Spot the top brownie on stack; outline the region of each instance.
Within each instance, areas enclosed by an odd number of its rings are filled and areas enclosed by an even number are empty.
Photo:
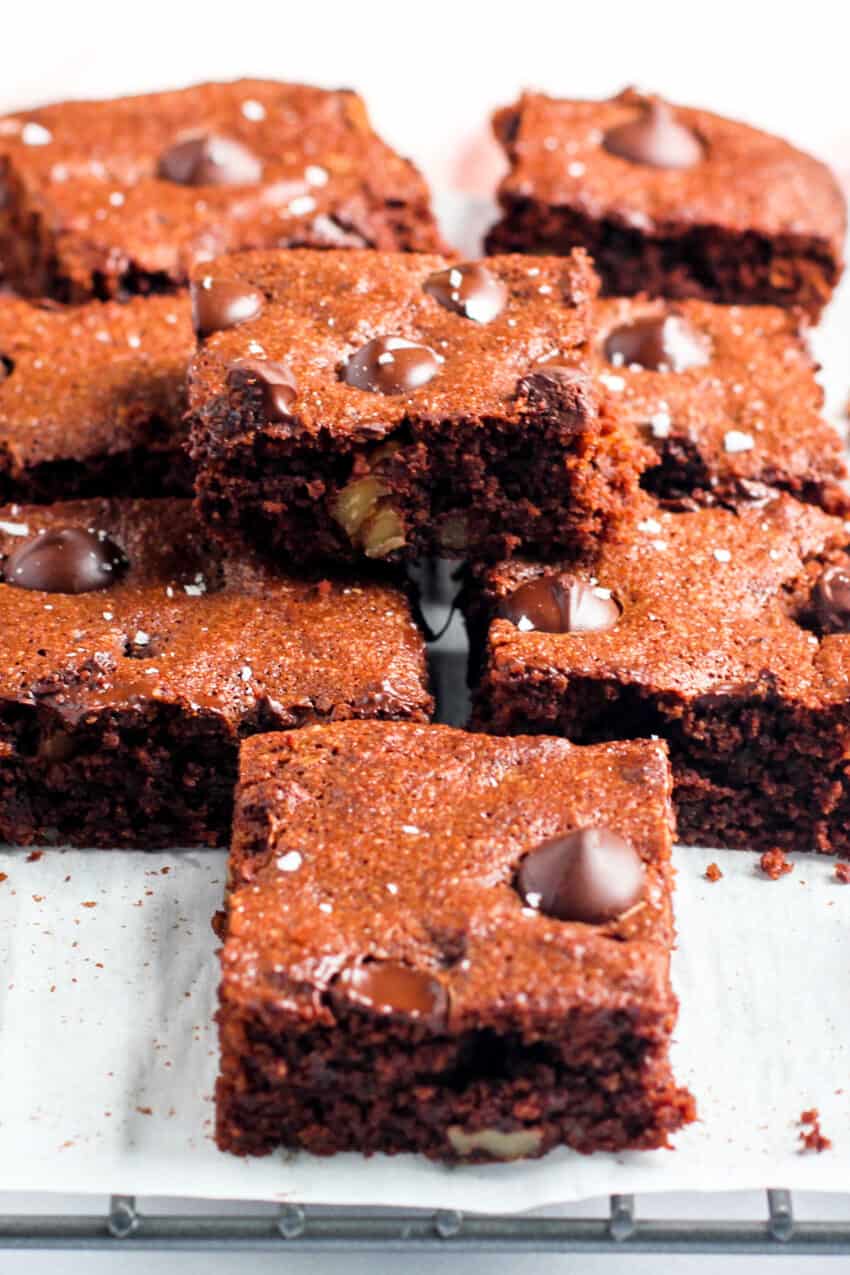
[[[592,254],[607,294],[644,293],[718,301],[798,306],[816,319],[841,276],[846,218],[843,196],[828,168],[777,137],[702,110],[677,106],[628,90],[607,101],[568,101],[529,92],[494,117],[495,130],[512,165],[499,190],[502,218],[486,239],[489,252],[563,253],[581,245]]]
[[[363,101],[357,94],[261,80],[244,80],[106,101],[61,103],[0,118],[0,275],[19,292],[70,302],[173,289],[186,284],[191,266],[225,252],[257,247],[365,247],[433,252],[441,247],[424,181],[413,165],[393,152],[373,133]]]

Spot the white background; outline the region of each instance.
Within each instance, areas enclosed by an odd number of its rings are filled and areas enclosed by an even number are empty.
[[[376,124],[390,142],[417,159],[435,184],[484,195],[499,171],[499,157],[487,137],[486,118],[492,107],[510,100],[523,85],[571,95],[605,96],[629,82],[763,125],[815,151],[834,164],[845,181],[850,175],[850,110],[848,21],[838,3],[713,4],[589,2],[448,3],[310,3],[167,4],[154,0],[144,5],[6,2],[0,39],[0,107],[15,107],[68,96],[99,95],[172,86],[200,79],[254,74],[360,88],[368,100]],[[152,1271],[221,1272],[244,1268],[264,1272],[284,1267],[280,1257],[93,1257],[3,1255],[2,1272]],[[763,1271],[780,1262],[665,1259],[452,1259],[451,1271],[464,1275],[474,1272],[625,1271],[693,1271],[710,1269]],[[345,1272],[419,1272],[429,1267],[426,1260],[370,1257],[346,1258]],[[834,384],[845,374],[850,389],[850,329],[846,341],[832,340]],[[286,1257],[293,1273],[335,1270],[332,1259]],[[729,1202],[699,1200],[689,1205],[696,1214],[729,1208]],[[808,1272],[837,1269],[836,1264],[814,1259],[793,1267]],[[846,1216],[850,1209],[845,1198],[829,1205]],[[846,981],[846,969],[831,974]]]

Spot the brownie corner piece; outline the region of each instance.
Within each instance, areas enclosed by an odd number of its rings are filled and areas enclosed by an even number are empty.
[[[521,545],[538,552],[588,553],[627,514],[651,451],[601,412],[589,360],[596,278],[584,254],[536,262],[520,256],[461,263],[437,256],[349,253],[256,253],[221,259],[196,271],[192,287],[201,347],[190,372],[191,443],[201,513],[218,535],[259,545],[282,560],[393,561],[436,554],[498,559]]]
[[[221,1048],[216,1133],[220,1149],[244,1155],[266,1154],[281,1146],[320,1154],[417,1152],[441,1161],[500,1161],[540,1155],[561,1144],[585,1152],[666,1146],[670,1134],[695,1117],[692,1097],[673,1080],[667,1052],[678,1006],[669,981],[672,890],[670,776],[664,745],[642,740],[582,749],[556,739],[495,739],[440,726],[351,722],[249,740],[243,745],[233,835],[218,1018]]]
[[[744,124],[629,89],[606,101],[570,101],[530,92],[494,116],[494,128],[512,166],[498,189],[502,216],[487,235],[487,251],[565,252],[581,244],[592,254],[606,293],[695,297],[723,303],[758,303],[800,307],[815,319],[832,294],[843,270],[846,205],[839,185],[827,166],[781,139]]]
[[[219,253],[265,247],[364,247],[432,252],[443,248],[425,181],[415,166],[392,150],[375,133],[359,94],[268,80],[244,79],[108,100],[63,102],[0,118],[0,181],[4,197],[0,215],[0,258],[4,280],[22,293],[70,302],[173,290],[185,285],[192,265]]]
[[[295,728],[312,721],[362,717],[428,719],[432,711],[422,638],[402,590],[378,581],[284,577],[249,559],[231,560],[206,535],[187,500],[97,500],[0,508],[0,836],[5,843],[150,848],[227,843],[240,738],[253,733]]]
[[[757,505],[668,510],[647,497],[630,534],[605,549],[590,569],[515,561],[493,568],[469,594],[468,618],[482,676],[475,692],[475,724],[493,732],[548,732],[580,743],[654,735],[668,741],[674,775],[678,833],[682,842],[760,850],[780,848],[850,855],[850,785],[846,766],[850,738],[850,534],[844,521],[782,493]]]

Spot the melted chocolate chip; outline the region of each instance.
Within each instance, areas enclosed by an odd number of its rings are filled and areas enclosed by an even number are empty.
[[[244,359],[235,363],[230,370],[228,378],[230,383],[235,384],[253,381],[258,383],[262,388],[263,407],[266,418],[271,421],[288,420],[289,412],[297,393],[297,383],[294,375],[286,363],[279,361],[268,361],[253,359]]]
[[[553,633],[601,632],[613,628],[621,614],[621,607],[612,597],[581,581],[543,575],[520,586],[500,604],[499,614],[522,631],[537,631]]]
[[[263,308],[264,297],[261,292],[243,283],[227,280],[215,280],[209,275],[191,285],[192,314],[194,327],[199,336],[204,337],[216,331],[231,328],[256,318]]]
[[[68,594],[76,594],[105,588],[114,583],[127,567],[127,561],[119,547],[102,533],[77,527],[53,528],[35,536],[19,546],[7,557],[3,566],[3,578],[6,584],[29,590]]]
[[[478,262],[452,266],[430,275],[423,285],[424,290],[445,308],[481,324],[486,324],[496,317],[504,308],[507,298],[507,290],[503,283],[485,266]]]
[[[334,991],[337,997],[353,1002],[378,1013],[393,1014],[431,1021],[445,1017],[447,1005],[447,995],[441,983],[429,974],[395,961],[375,961],[344,970],[337,978]]]
[[[641,896],[644,884],[644,870],[642,860],[630,843],[605,826],[582,829],[545,841],[529,853],[521,863],[517,876],[517,887],[526,904],[549,916],[566,921],[579,921],[597,924],[612,920],[633,906]]]
[[[410,393],[430,381],[439,369],[441,360],[430,348],[397,336],[382,336],[369,341],[349,358],[342,371],[342,379],[349,385],[362,390],[392,395]]]
[[[607,131],[602,143],[603,148],[611,154],[632,163],[662,169],[688,169],[699,163],[703,156],[703,145],[695,133],[677,121],[670,106],[653,98],[648,102],[636,117]]]
[[[812,604],[818,623],[824,632],[850,632],[850,571],[846,568],[836,565],[825,568],[815,585],[812,594]]]
[[[174,144],[160,156],[157,173],[160,178],[186,186],[254,185],[261,180],[263,168],[261,161],[239,142],[223,137],[204,135],[189,138]]]
[[[694,327],[689,321],[677,315],[641,318],[611,331],[605,341],[604,350],[606,358],[616,366],[639,366],[647,370],[681,372],[693,367],[705,366],[711,359],[711,343],[707,335]]]

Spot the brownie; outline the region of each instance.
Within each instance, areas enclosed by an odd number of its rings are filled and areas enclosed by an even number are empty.
[[[640,470],[654,455],[600,414],[588,362],[595,277],[583,254],[533,263],[521,256],[454,264],[437,255],[404,256],[350,251],[342,253],[253,253],[222,259],[196,272],[192,288],[201,347],[190,371],[191,442],[200,512],[222,538],[258,545],[283,561],[421,558],[430,554],[499,558],[521,545],[540,553],[582,553],[611,530],[633,501]]]
[[[406,595],[387,583],[291,580],[247,559],[227,560],[200,528],[189,500],[95,501],[0,508],[0,840],[14,844],[45,843],[146,848],[227,843],[240,739],[249,734],[350,717],[427,719],[431,711],[421,637],[412,620]]]
[[[125,305],[97,302],[71,309],[0,296],[0,501],[48,502],[88,496],[192,494],[191,467],[185,452],[185,372],[195,344],[186,296],[135,298]]]
[[[665,1146],[671,1133],[693,1117],[693,1100],[673,1079],[667,1052],[678,1006],[669,981],[672,889],[670,775],[663,744],[627,742],[582,749],[558,739],[495,739],[442,726],[349,722],[245,741],[241,754],[220,987],[221,1070],[217,1086],[217,1141],[221,1150],[262,1155],[281,1145],[318,1154],[416,1151],[437,1160],[502,1160],[538,1155],[562,1143],[583,1152]]]
[[[592,254],[607,293],[625,295],[640,292],[677,298],[692,297],[724,303],[752,303],[799,306],[816,319],[842,273],[846,215],[843,195],[826,166],[777,137],[702,110],[673,105],[629,89],[606,101],[569,101],[529,92],[494,116],[494,129],[506,152],[511,168],[498,189],[502,216],[487,235],[487,251],[499,253],[518,251],[552,254],[583,246]]]
[[[0,118],[0,266],[7,281],[26,295],[48,295],[65,302],[171,290],[186,283],[191,266],[221,253],[249,248],[355,246],[418,251],[439,251],[442,243],[431,212],[427,187],[416,168],[385,145],[373,132],[362,98],[350,90],[331,91],[300,85],[248,79],[105,101],[64,102]]]
[[[850,503],[841,482],[847,475],[842,437],[822,417],[824,394],[816,378],[817,367],[810,355],[793,312],[775,307],[726,307],[695,300],[674,302],[641,298],[600,299],[595,308],[597,374],[603,393],[604,409],[656,451],[657,460],[642,476],[642,485],[666,501],[737,502],[763,499],[776,489],[790,491],[796,498],[820,504],[832,513],[847,513]]]
[[[673,767],[679,836],[683,841],[711,846],[850,853],[850,526],[783,493],[764,503],[731,510],[717,506],[682,512],[664,510],[647,498],[634,532],[604,549],[591,572],[515,561],[492,569],[467,601],[473,645],[486,660],[474,711],[477,725],[493,732],[547,732],[583,743],[657,735],[668,742]]]

